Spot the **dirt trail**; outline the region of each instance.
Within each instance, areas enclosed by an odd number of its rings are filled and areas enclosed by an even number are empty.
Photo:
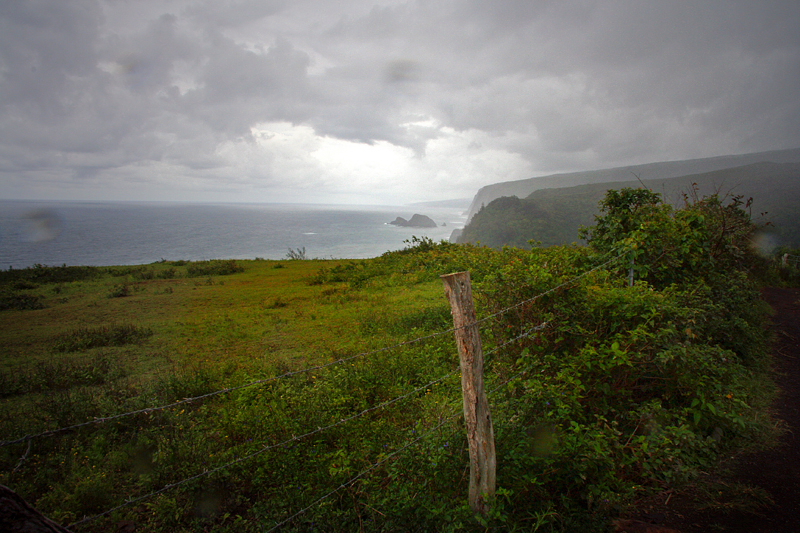
[[[737,483],[764,489],[774,501],[774,505],[765,506],[754,512],[730,511],[720,508],[697,510],[697,502],[703,500],[702,494],[680,494],[649,506],[632,528],[620,528],[620,531],[631,531],[696,533],[715,532],[740,533],[795,533],[800,531],[800,289],[769,288],[762,291],[764,299],[773,307],[772,327],[777,341],[773,349],[775,378],[781,392],[774,404],[775,416],[785,422],[788,430],[782,437],[780,445],[772,449],[739,457],[732,464],[732,475],[718,482],[714,487],[722,496],[714,495],[725,503],[728,488],[732,499],[740,497],[743,493],[734,489]]]

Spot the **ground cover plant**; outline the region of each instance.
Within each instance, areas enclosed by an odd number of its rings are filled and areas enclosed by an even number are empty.
[[[589,246],[499,250],[413,238],[406,249],[369,260],[302,260],[199,263],[164,261],[149,266],[90,269],[92,275],[60,276],[0,273],[0,285],[11,294],[38,294],[42,308],[0,310],[3,351],[0,441],[138,410],[136,414],[0,448],[0,483],[10,486],[54,519],[70,524],[175,483],[180,485],[73,528],[77,531],[104,531],[124,520],[134,521],[138,531],[443,531],[603,531],[637,499],[685,483],[731,451],[763,442],[774,426],[766,410],[773,391],[767,372],[768,340],[753,272],[769,269],[746,245],[752,226],[741,203],[699,198],[676,210],[648,191],[630,189],[609,193],[594,227],[586,229]],[[487,361],[486,376],[498,450],[498,494],[487,517],[473,517],[466,502],[468,458],[462,427],[458,364],[440,275],[461,270],[471,271]],[[116,325],[133,326],[135,342],[76,343],[74,351],[59,352],[53,339],[99,337]],[[108,298],[109,291],[122,283],[130,287],[127,297]],[[154,411],[147,408],[173,403],[172,408]]]

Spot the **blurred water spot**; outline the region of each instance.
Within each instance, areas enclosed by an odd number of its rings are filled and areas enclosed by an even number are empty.
[[[212,517],[219,513],[225,500],[225,494],[223,489],[219,488],[207,488],[196,498],[195,503],[194,512],[195,516],[206,518]]]
[[[556,427],[549,425],[543,425],[530,429],[529,433],[531,437],[531,450],[534,456],[543,456],[548,455],[554,451],[557,443]]]
[[[384,69],[384,83],[392,83],[415,82],[420,80],[420,69],[418,63],[412,60],[399,59],[387,63]]]
[[[772,254],[774,250],[779,244],[779,240],[770,232],[764,230],[760,230],[753,236],[752,244],[756,251],[767,256]]]
[[[139,475],[146,475],[152,473],[154,469],[154,461],[153,456],[156,451],[156,446],[140,446],[133,451],[130,456],[130,465],[133,472]]]
[[[22,229],[20,238],[23,242],[36,243],[40,243],[50,241],[56,238],[60,235],[63,228],[63,220],[54,210],[48,209],[39,209],[27,212],[22,218]]]

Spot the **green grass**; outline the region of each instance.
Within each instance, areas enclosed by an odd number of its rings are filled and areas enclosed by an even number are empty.
[[[7,439],[210,392],[221,388],[322,363],[409,336],[382,318],[385,328],[363,337],[362,327],[393,305],[418,309],[421,302],[432,302],[440,309],[446,304],[436,283],[417,285],[392,295],[377,291],[352,291],[344,282],[317,286],[308,282],[322,267],[336,267],[340,261],[239,261],[155,265],[101,269],[72,280],[43,273],[30,285],[11,287],[19,276],[6,283],[10,292],[37,291],[42,305],[35,309],[10,309],[0,312],[4,356],[0,362],[0,382],[5,396],[0,409],[0,439]],[[65,523],[125,499],[128,490],[146,490],[194,473],[203,466],[229,457],[227,449],[245,439],[223,428],[242,416],[227,397],[155,415],[34,442],[32,452],[20,470],[13,471],[19,458],[16,449],[0,449],[3,467],[0,482],[11,485],[55,518]],[[137,482],[127,471],[124,449],[126,441],[158,443],[155,448],[170,446],[169,459],[158,463],[158,475]],[[362,384],[363,392],[333,400],[338,409],[360,408],[373,399],[389,397],[406,386],[405,382],[380,390]],[[160,509],[166,500],[193,498],[179,492],[152,501],[153,531],[172,528]],[[283,431],[303,431],[307,416],[298,414],[307,408],[295,403],[290,410],[295,415]],[[80,477],[97,468],[99,459],[106,477]],[[318,390],[319,399],[302,399],[299,403],[321,402],[321,410],[328,399]],[[127,287],[125,297],[108,297],[121,286]],[[71,451],[77,448],[84,457],[77,462]],[[53,475],[53,489],[40,484]],[[198,449],[186,456],[187,443]],[[413,368],[411,380],[418,379],[419,368]],[[180,421],[191,420],[191,431]],[[108,463],[109,457],[118,457],[117,464]],[[345,371],[339,378],[350,379]]]

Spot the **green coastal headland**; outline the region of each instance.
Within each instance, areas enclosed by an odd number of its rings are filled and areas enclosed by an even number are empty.
[[[0,480],[49,517],[78,531],[106,531],[130,523],[139,531],[487,531],[604,531],[639,499],[691,483],[726,456],[746,448],[769,445],[778,433],[767,409],[775,391],[769,373],[767,310],[757,292],[762,283],[797,283],[797,269],[760,256],[747,245],[756,229],[743,205],[711,196],[677,209],[643,188],[608,192],[595,225],[586,230],[587,245],[497,249],[413,238],[406,249],[365,260],[287,260],[169,261],[126,267],[41,266],[0,272]],[[485,378],[497,446],[497,493],[486,516],[473,516],[467,501],[468,466],[458,362],[450,312],[439,275],[470,271],[486,361]]]

